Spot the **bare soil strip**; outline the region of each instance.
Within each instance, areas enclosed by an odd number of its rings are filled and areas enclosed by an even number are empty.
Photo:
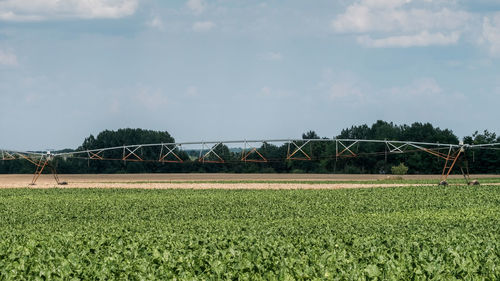
[[[24,188],[28,187],[35,188],[126,188],[149,189],[329,189],[352,188],[396,187],[405,186],[431,186],[436,184],[377,183],[363,184],[358,181],[375,181],[387,179],[388,175],[362,175],[318,174],[114,174],[110,175],[60,175],[61,181],[66,181],[68,185],[57,185],[52,175],[42,175],[35,186],[30,186],[32,175],[0,175],[0,188]],[[402,179],[434,179],[438,182],[441,175],[407,175]],[[302,183],[298,181],[342,181],[342,183],[328,183],[318,184]],[[473,178],[485,178],[500,177],[499,175],[474,175]],[[234,181],[267,181],[264,183],[234,183]],[[454,175],[449,178],[461,178],[461,175]],[[219,181],[217,182],[200,182],[198,181]],[[345,183],[345,181],[357,181],[352,183]],[[282,181],[292,181],[288,183],[282,183]],[[271,181],[281,181],[275,183]],[[492,185],[500,185],[500,184],[488,184]]]

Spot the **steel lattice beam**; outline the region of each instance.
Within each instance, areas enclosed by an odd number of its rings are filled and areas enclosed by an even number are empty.
[[[316,143],[332,143],[335,147],[335,159],[342,157],[358,157],[363,154],[353,149],[355,145],[360,146],[367,143],[382,144],[386,147],[385,155],[409,152],[410,147],[417,151],[425,152],[446,160],[442,173],[442,181],[445,181],[456,164],[460,162],[460,158],[467,149],[500,149],[500,143],[469,145],[465,144],[448,144],[390,140],[337,139],[331,139],[276,139],[213,141],[146,144],[127,145],[70,152],[56,153],[25,152],[10,150],[0,150],[1,160],[24,159],[36,165],[36,171],[33,180],[34,184],[46,166],[50,165],[51,160],[58,157],[65,158],[82,158],[90,160],[101,160],[144,161],[169,162],[180,163],[184,162],[178,151],[184,146],[190,146],[199,151],[198,161],[202,163],[224,163],[228,160],[217,154],[216,149],[221,146],[236,146],[243,147],[239,161],[246,162],[269,162],[268,156],[255,145],[263,144],[287,144],[287,152],[283,159],[290,160],[313,160],[313,155],[308,154],[305,150],[306,145],[312,146]],[[149,159],[143,155],[142,148],[147,148],[152,153],[158,155],[156,159]],[[122,150],[122,155],[120,159],[106,157],[107,152],[116,152]],[[248,157],[255,155],[257,159]],[[447,153],[439,151],[446,149]]]

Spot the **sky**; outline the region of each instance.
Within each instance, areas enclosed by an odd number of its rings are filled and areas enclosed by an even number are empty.
[[[0,0],[0,149],[28,150],[77,148],[88,135],[108,129],[137,128],[167,131],[178,141],[200,141],[244,139],[299,138],[306,131],[313,130],[323,137],[333,137],[352,125],[371,124],[380,119],[397,123],[429,122],[438,127],[451,129],[459,138],[484,129],[500,134],[500,0],[354,0],[290,0],[286,1],[202,0],[165,1],[155,0]]]

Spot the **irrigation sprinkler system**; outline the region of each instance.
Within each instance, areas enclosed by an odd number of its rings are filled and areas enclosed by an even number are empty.
[[[61,153],[43,152],[28,152],[8,150],[0,150],[1,161],[24,159],[34,164],[36,168],[31,185],[35,185],[37,180],[46,168],[50,169],[57,183],[61,185],[68,184],[59,180],[53,161],[58,158],[71,158],[91,160],[110,160],[132,162],[182,163],[190,161],[196,161],[202,163],[225,163],[234,162],[234,159],[226,159],[216,150],[222,146],[238,147],[242,156],[236,162],[270,162],[290,160],[301,161],[308,161],[319,160],[312,155],[312,146],[321,143],[335,143],[335,153],[331,155],[332,159],[382,155],[407,153],[416,151],[428,153],[444,160],[444,164],[439,185],[447,185],[447,179],[454,168],[459,167],[467,184],[472,185],[478,185],[478,181],[470,179],[468,165],[464,158],[466,150],[495,149],[500,149],[500,143],[472,145],[464,144],[449,144],[403,141],[348,139],[328,139],[279,139],[257,140],[208,141],[127,145],[112,147]],[[271,158],[266,155],[264,147],[270,144],[286,144],[286,154],[279,158]],[[368,144],[382,146],[384,151],[366,152],[359,152],[359,147]],[[189,159],[182,159],[181,154],[183,150],[195,151],[198,155]]]

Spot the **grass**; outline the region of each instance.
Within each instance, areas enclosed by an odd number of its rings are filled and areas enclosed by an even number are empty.
[[[150,190],[128,189],[0,189],[0,280],[42,279],[121,279],[150,280],[154,279],[209,280],[229,279],[294,280],[326,279],[349,280],[379,280],[472,279],[498,280],[500,276],[500,188],[493,186],[450,186],[446,187],[412,187],[335,190]]]

